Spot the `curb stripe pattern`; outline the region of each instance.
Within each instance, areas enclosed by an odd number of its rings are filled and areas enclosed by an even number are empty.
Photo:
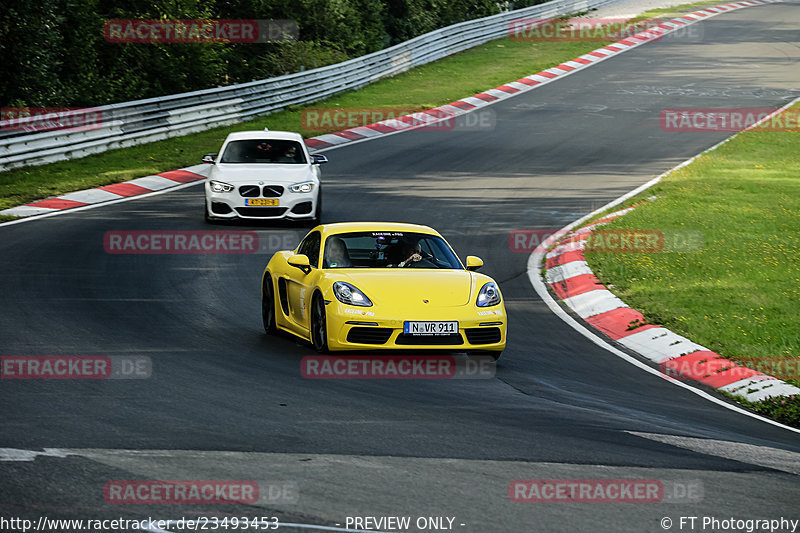
[[[597,221],[578,227],[559,237],[555,247],[546,256],[545,281],[564,303],[586,322],[609,338],[658,364],[670,376],[697,381],[705,385],[754,401],[775,397],[800,394],[800,389],[779,379],[740,365],[724,358],[718,354],[667,329],[653,324],[645,324],[644,315],[629,307],[601,284],[589,267],[583,252],[585,241],[592,229],[608,224],[612,220],[629,212],[640,204],[617,211]]]
[[[312,151],[324,149],[373,137],[421,127],[451,119],[492,103],[538,87],[564,76],[583,69],[608,58],[659,38],[687,25],[727,11],[772,3],[781,0],[745,0],[709,8],[679,17],[612,44],[608,45],[556,66],[470,97],[423,112],[415,113],[399,119],[393,119],[306,139],[306,144]],[[204,166],[200,165],[116,184],[47,199],[0,211],[0,214],[26,217],[134,196],[206,179],[195,170]],[[101,193],[73,198],[72,195],[87,192]]]
[[[183,169],[164,172],[158,175],[139,178],[125,182],[102,186],[97,188],[74,192],[1,211],[0,214],[24,217],[39,215],[52,212],[132,197],[204,179],[207,177],[195,171],[201,171],[203,165]]]

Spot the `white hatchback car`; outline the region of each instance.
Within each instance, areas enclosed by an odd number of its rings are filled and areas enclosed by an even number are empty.
[[[320,155],[310,155],[300,133],[266,130],[262,131],[243,131],[229,134],[222,145],[219,154],[206,154],[201,161],[213,165],[205,184],[205,220],[253,219],[257,220],[274,219],[303,220],[318,224],[321,216],[320,164],[327,163],[327,157]]]

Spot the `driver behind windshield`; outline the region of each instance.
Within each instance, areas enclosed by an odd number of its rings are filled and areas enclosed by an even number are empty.
[[[291,145],[286,148],[281,162],[297,162],[297,147]]]
[[[331,237],[327,242],[325,254],[325,262],[328,268],[347,268],[352,266],[350,260],[346,244],[340,237]]]
[[[401,255],[404,259],[398,263],[398,267],[404,267],[409,264],[418,262],[422,260],[422,250],[419,241],[413,242],[403,241],[401,249],[402,251]]]

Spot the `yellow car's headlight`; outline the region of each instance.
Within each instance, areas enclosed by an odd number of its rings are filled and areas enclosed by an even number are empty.
[[[367,296],[357,288],[351,284],[344,282],[335,282],[333,285],[333,291],[337,299],[341,302],[349,305],[362,306],[368,307],[373,305]]]
[[[483,285],[479,292],[476,303],[480,307],[487,307],[497,305],[500,303],[501,299],[499,290],[494,282],[488,282]]]

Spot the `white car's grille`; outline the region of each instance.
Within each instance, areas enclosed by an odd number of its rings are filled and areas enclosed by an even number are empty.
[[[245,185],[239,187],[239,192],[242,197],[258,197],[260,192],[259,186],[255,185]]]
[[[263,196],[268,198],[273,197],[280,197],[284,191],[284,187],[280,185],[267,185],[263,187]]]
[[[284,191],[284,187],[280,185],[267,185],[263,186],[263,190],[259,185],[244,185],[239,187],[239,194],[243,197],[257,197],[262,196],[268,198],[274,198],[282,196]]]

